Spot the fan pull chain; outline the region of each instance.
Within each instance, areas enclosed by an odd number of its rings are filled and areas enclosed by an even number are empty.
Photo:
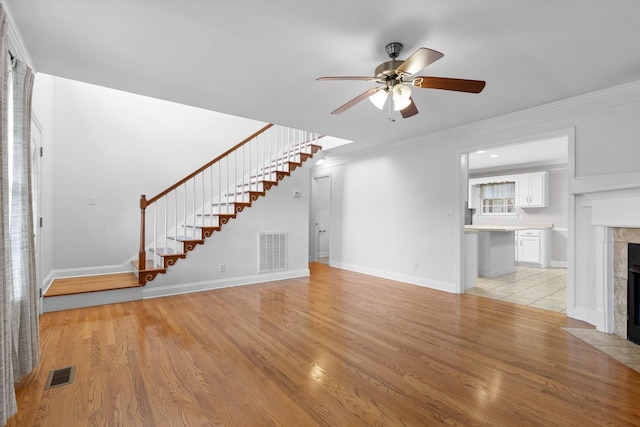
[[[395,123],[396,120],[391,116],[391,108],[392,100],[390,95],[389,97],[388,104],[387,102],[388,110],[388,120],[393,123]]]

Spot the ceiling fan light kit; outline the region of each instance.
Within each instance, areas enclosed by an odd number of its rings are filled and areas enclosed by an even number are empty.
[[[393,88],[392,92],[393,94],[394,110],[399,111],[404,109],[410,105],[411,101],[411,91],[410,87],[402,84],[396,84]]]
[[[386,88],[377,91],[369,97],[369,99],[374,105],[377,108],[381,110],[383,109],[385,104],[388,97],[388,92]]]
[[[383,108],[389,95],[391,95],[394,110],[399,111],[404,119],[416,115],[418,111],[411,96],[411,86],[416,88],[437,89],[473,93],[480,93],[485,87],[485,81],[450,78],[418,76],[413,75],[444,56],[441,52],[422,47],[417,50],[404,61],[396,59],[399,55],[403,47],[402,43],[394,42],[386,45],[385,50],[390,59],[376,67],[374,77],[354,76],[321,77],[315,80],[324,80],[328,81],[341,80],[374,81],[384,86],[370,89],[336,109],[330,114],[341,114],[367,97],[379,110]]]

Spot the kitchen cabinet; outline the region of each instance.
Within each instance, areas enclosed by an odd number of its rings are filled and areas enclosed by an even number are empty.
[[[516,232],[515,237],[515,243],[516,247],[515,256],[518,263],[534,264],[540,267],[545,268],[549,266],[550,262],[550,247],[549,230],[521,230]]]
[[[468,209],[480,209],[481,203],[481,189],[483,184],[501,183],[508,182],[515,182],[515,204],[517,208],[537,208],[548,207],[548,171],[535,172],[511,175],[495,176],[469,179],[468,184]]]
[[[516,207],[524,208],[531,207],[548,207],[548,172],[537,172],[517,175],[516,186]]]

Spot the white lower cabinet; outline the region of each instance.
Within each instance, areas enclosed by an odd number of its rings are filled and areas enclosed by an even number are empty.
[[[515,237],[516,251],[516,262],[520,263],[533,264],[545,268],[549,266],[550,262],[550,249],[549,230],[521,230],[516,232]]]

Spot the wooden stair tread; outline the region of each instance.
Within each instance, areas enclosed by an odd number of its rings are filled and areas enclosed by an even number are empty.
[[[192,225],[188,224],[190,225],[184,225],[185,228],[191,228],[207,230],[216,231],[220,231],[222,227],[220,226],[199,225]]]
[[[157,248],[156,253],[157,255],[162,256],[173,256],[184,257],[187,255],[184,253],[178,252],[173,249],[169,248]],[[154,252],[153,247],[150,252]]]
[[[134,273],[120,273],[114,274],[55,279],[43,297],[51,297],[112,290],[131,288],[140,286],[137,278]]]
[[[175,240],[181,242],[187,242],[204,243],[204,241],[205,240],[187,236],[167,236],[168,239]]]

